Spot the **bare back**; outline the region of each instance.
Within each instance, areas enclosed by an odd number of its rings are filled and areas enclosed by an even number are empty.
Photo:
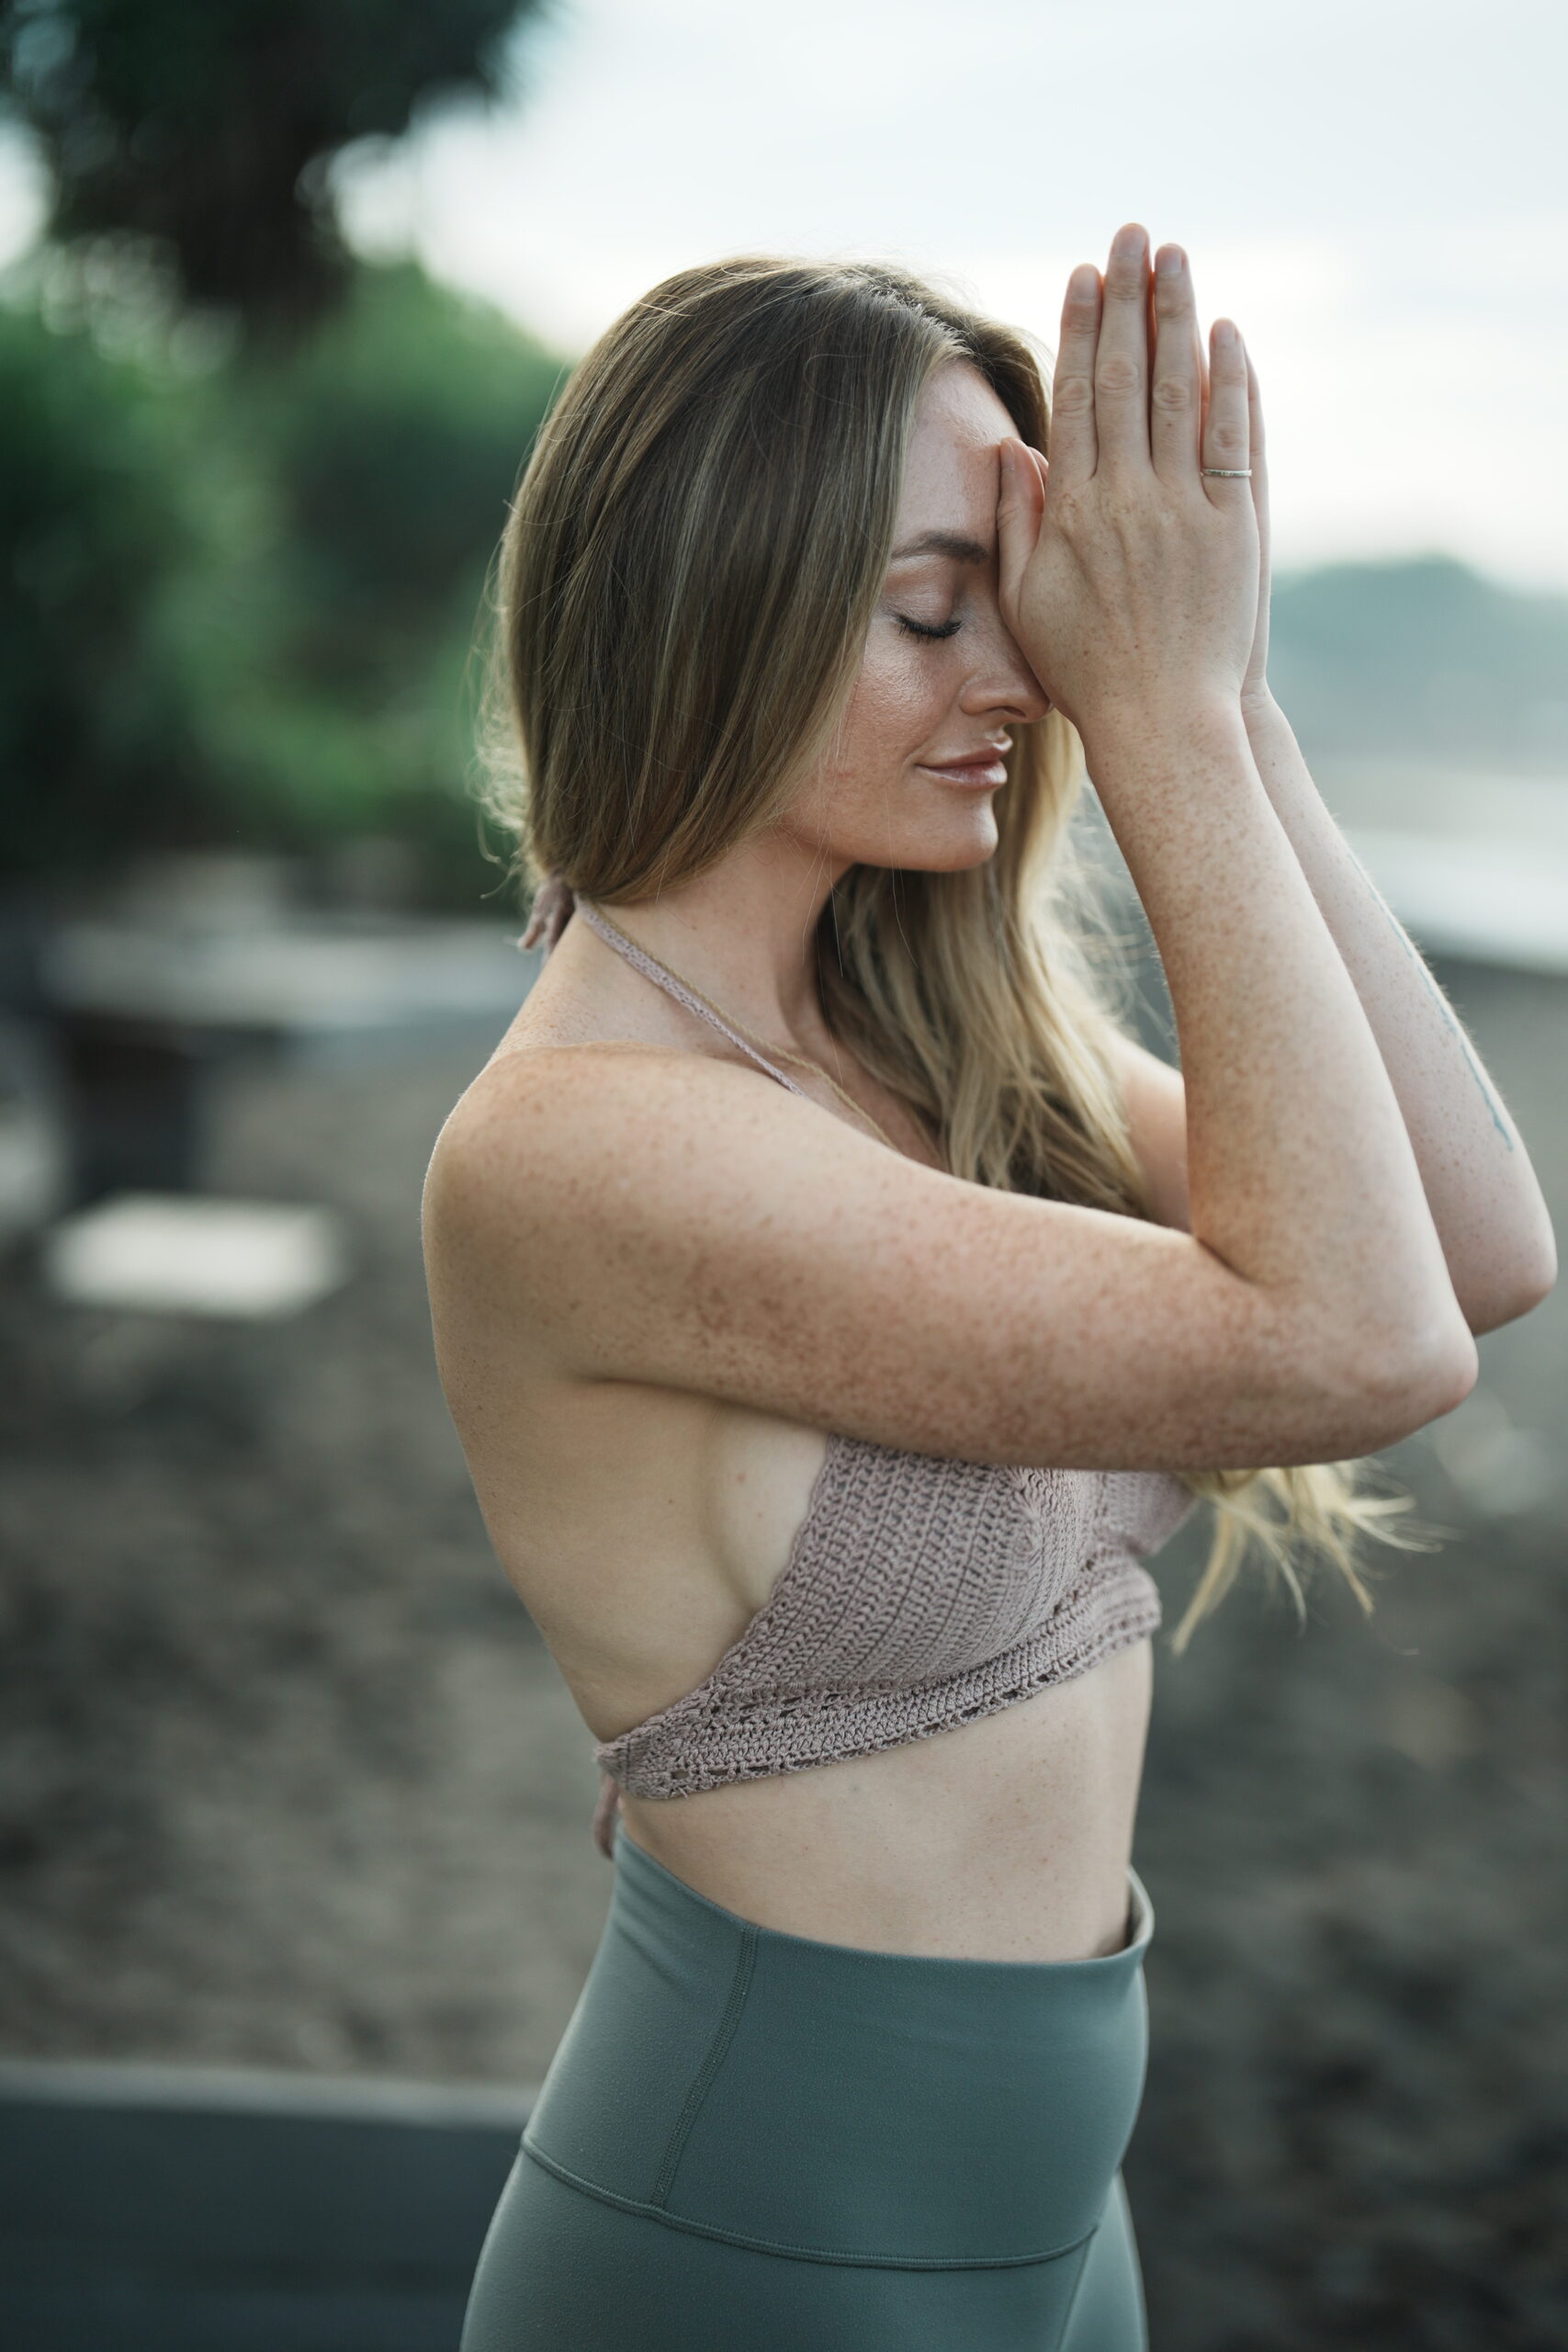
[[[697,1685],[770,1598],[800,1527],[828,1443],[823,1430],[758,1408],[670,1386],[576,1376],[541,1330],[483,1312],[469,1283],[444,1278],[440,1231],[428,1236],[436,1343],[444,1385],[496,1554],[540,1629],[595,1740],[611,1739]],[[705,1895],[768,1927],[872,1949],[1004,1959],[1071,1959],[1117,1948],[1125,1928],[1125,1883],[1147,1719],[1150,1645],[1144,1640],[1079,1677],[933,1738],[660,1802],[621,1796],[629,1834]],[[743,1054],[634,971],[584,948],[572,923],[470,1093],[502,1098],[525,1066],[533,1083],[554,1048],[629,1058],[678,1052],[744,1062]],[[840,1050],[840,1081],[909,1159],[938,1167],[937,1147],[909,1113]]]

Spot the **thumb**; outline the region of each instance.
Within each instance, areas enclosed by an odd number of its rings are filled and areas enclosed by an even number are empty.
[[[999,492],[998,506],[998,584],[1005,613],[1015,615],[1023,574],[1038,539],[1043,507],[1043,480],[1032,452],[1021,440],[1009,437],[999,444]]]

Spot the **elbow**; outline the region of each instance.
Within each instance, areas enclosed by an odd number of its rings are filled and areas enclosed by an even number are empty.
[[[1526,1312],[1543,1302],[1555,1287],[1558,1278],[1559,1265],[1554,1232],[1549,1224],[1546,1229],[1529,1295],[1521,1311]]]
[[[1507,1282],[1496,1283],[1488,1293],[1484,1306],[1472,1312],[1467,1305],[1467,1320],[1472,1332],[1481,1334],[1524,1317],[1545,1301],[1555,1286],[1559,1269],[1554,1237],[1549,1225],[1527,1261],[1510,1269]]]
[[[1315,1327],[1310,1339],[1300,1337],[1292,1357],[1299,1375],[1305,1374],[1312,1451],[1294,1453],[1292,1460],[1319,1462],[1375,1454],[1453,1411],[1473,1389],[1481,1368],[1475,1339],[1451,1300],[1448,1313],[1435,1316],[1428,1325],[1397,1331]]]
[[[1393,1345],[1385,1342],[1362,1362],[1365,1386],[1362,1398],[1374,1435],[1365,1450],[1371,1452],[1402,1440],[1456,1409],[1473,1390],[1479,1375],[1480,1361],[1474,1335],[1457,1312],[1427,1331]]]
[[[1472,1304],[1468,1298],[1465,1303],[1466,1320],[1472,1335],[1483,1335],[1525,1317],[1542,1303],[1554,1286],[1554,1273],[1551,1280],[1543,1282],[1522,1282],[1504,1291],[1489,1289],[1483,1302]]]
[[[1529,1263],[1520,1266],[1496,1322],[1514,1322],[1538,1306],[1556,1289],[1556,1237],[1548,1225]]]
[[[1444,1349],[1423,1368],[1421,1391],[1427,1408],[1416,1426],[1420,1427],[1454,1410],[1472,1393],[1479,1378],[1480,1358],[1473,1333],[1461,1322],[1449,1338]]]

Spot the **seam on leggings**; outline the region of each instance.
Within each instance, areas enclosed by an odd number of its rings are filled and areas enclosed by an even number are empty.
[[[726,2007],[705,2057],[694,2080],[671,2134],[650,2197],[653,2207],[662,2208],[668,2196],[679,2161],[705,2095],[738,2027],[751,1976],[757,1943],[755,1928],[749,1928],[741,1933],[734,1976]]]
[[[1057,2346],[1067,2345],[1073,2317],[1082,2289],[1094,2240],[1098,2235],[1104,2215],[1082,2243],[1077,2272],[1056,2340]]]
[[[922,2270],[976,2269],[1022,2267],[1055,2262],[1087,2246],[1096,2229],[1065,2245],[1039,2252],[993,2256],[954,2257],[902,2256],[802,2246],[719,2227],[670,2212],[668,2209],[616,2193],[576,2173],[546,2154],[524,2137],[523,2153],[566,2185],[620,2210],[653,2220],[663,2225],[771,2254],[819,2263]]]

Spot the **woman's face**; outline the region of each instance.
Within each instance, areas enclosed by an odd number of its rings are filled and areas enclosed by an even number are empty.
[[[1001,401],[972,366],[956,360],[938,368],[921,395],[903,484],[893,551],[846,716],[828,752],[785,815],[786,830],[839,872],[856,863],[933,871],[958,870],[984,861],[998,844],[993,794],[1007,782],[1001,762],[1016,727],[1042,719],[1049,703],[1002,620],[998,595],[998,443],[1017,431]]]

